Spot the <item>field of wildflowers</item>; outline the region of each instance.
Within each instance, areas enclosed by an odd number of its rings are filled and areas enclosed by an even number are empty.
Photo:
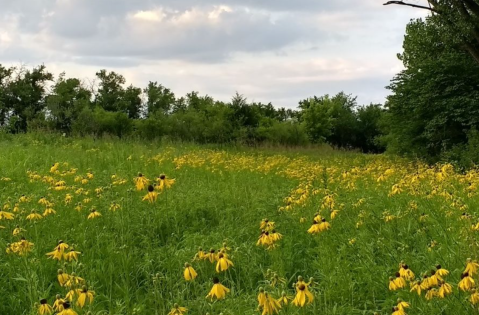
[[[479,216],[477,212],[479,176],[477,170],[459,174],[451,165],[428,166],[422,163],[384,156],[314,151],[217,149],[187,145],[166,145],[25,135],[0,139],[0,315],[36,314],[139,314],[232,314],[479,314],[478,263]]]

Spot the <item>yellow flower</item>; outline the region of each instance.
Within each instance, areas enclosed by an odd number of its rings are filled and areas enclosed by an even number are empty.
[[[292,303],[297,306],[302,307],[306,304],[306,301],[308,304],[313,302],[314,298],[313,294],[309,291],[308,287],[308,283],[306,283],[301,279],[303,278],[299,278],[297,283],[296,286],[296,295]]]
[[[178,304],[174,304],[174,306],[168,314],[169,315],[182,315],[188,311],[188,309],[184,307],[180,307]]]
[[[425,296],[426,299],[429,300],[430,300],[435,297],[438,296],[438,292],[436,288],[429,288],[426,293]]]
[[[216,259],[218,258],[216,252],[212,247],[209,252],[205,255],[207,260],[208,260],[212,263],[213,263],[218,260]]]
[[[414,273],[410,270],[408,265],[404,264],[401,263],[400,266],[399,273],[401,277],[409,281],[413,280],[415,277]]]
[[[56,214],[56,211],[55,210],[51,208],[48,208],[44,211],[43,216],[45,217],[52,214]]]
[[[103,216],[100,214],[102,213],[95,211],[97,210],[93,208],[93,209],[90,210],[90,214],[88,215],[87,219],[92,219]]]
[[[53,313],[53,308],[48,304],[46,299],[42,299],[40,302],[40,305],[38,309],[38,314],[41,315],[49,315]]]
[[[470,297],[470,302],[474,305],[478,304],[479,302],[479,293],[474,289],[470,292],[472,293]]]
[[[71,309],[71,306],[69,301],[65,301],[63,305],[64,309],[59,313],[56,315],[78,315],[78,313]]]
[[[69,279],[69,275],[65,273],[64,273],[62,269],[59,269],[57,273],[57,278],[60,285],[61,286],[65,286],[65,285]]]
[[[186,281],[190,281],[195,279],[197,277],[197,273],[191,265],[187,263],[185,263],[184,277]]]
[[[222,299],[224,299],[226,295],[226,293],[230,292],[230,289],[227,288],[220,283],[218,278],[214,277],[213,279],[213,283],[214,283],[212,288],[206,297],[207,299],[209,296],[212,301],[214,297],[215,298],[219,300]]]
[[[64,307],[63,305],[65,302],[65,300],[61,298],[61,296],[60,295],[56,295],[56,299],[53,305],[53,307],[56,312],[60,312],[63,311]]]
[[[278,301],[280,304],[281,305],[288,305],[290,299],[292,299],[292,298],[287,296],[286,292],[282,292],[282,296],[278,299]]]
[[[400,276],[399,272],[397,272],[395,278],[391,277],[389,279],[389,290],[395,290],[406,287],[406,283],[405,279]]]
[[[147,202],[152,203],[156,201],[158,196],[158,193],[154,191],[154,187],[151,185],[149,185],[148,188],[148,193],[143,197],[142,201],[149,201]]]
[[[9,220],[13,220],[15,216],[13,213],[8,212],[4,211],[0,211],[0,220],[4,220],[2,219]]]
[[[137,177],[134,180],[137,191],[140,191],[145,189],[146,185],[148,185],[149,181],[146,177],[144,177],[142,173],[139,173]]]
[[[14,229],[12,234],[14,235],[12,236],[16,236],[20,234],[25,231],[23,228],[21,228],[17,225],[15,229]]]
[[[82,253],[78,251],[74,251],[73,249],[73,247],[69,252],[64,254],[64,259],[67,261],[74,261],[72,260],[78,261],[78,255],[79,255]]]
[[[83,308],[86,303],[92,304],[94,299],[94,296],[95,292],[90,290],[85,286],[83,286],[81,291],[79,293],[78,299],[76,305],[80,307],[81,308]]]
[[[444,282],[440,282],[439,285],[438,296],[441,298],[446,298],[444,297],[452,293],[452,286],[449,284]]]
[[[266,303],[266,296],[263,288],[261,286],[259,289],[259,293],[257,298],[258,300],[258,304],[259,302],[258,306],[260,307]]]
[[[398,310],[405,312],[405,309],[410,307],[410,304],[401,300],[402,299],[398,299],[398,303],[396,307],[398,308]]]
[[[410,292],[411,292],[415,291],[420,297],[422,289],[421,287],[421,283],[420,281],[416,281],[413,283],[411,283],[411,287]]]
[[[271,297],[268,293],[265,293],[265,300],[263,304],[262,303],[262,308],[263,310],[262,315],[270,315],[276,313],[278,313],[281,308],[281,306],[279,302],[275,299]]]
[[[207,254],[203,251],[201,247],[197,250],[199,251],[195,254],[195,256],[193,260],[204,260],[208,259],[208,258]]]
[[[436,269],[436,274],[440,276],[440,277],[447,276],[449,273],[449,271],[445,269],[442,268],[441,265],[437,265],[436,267],[437,271]]]
[[[167,189],[171,188],[174,183],[175,183],[175,179],[170,179],[165,176],[167,175],[161,174],[157,179],[158,185],[155,187],[159,190],[162,191],[166,188]]]
[[[114,212],[119,209],[121,208],[120,204],[116,203],[117,202],[112,202],[109,209]]]
[[[477,268],[478,270],[479,265],[476,261],[472,261],[471,258],[468,258],[467,261],[466,269],[465,269],[464,273],[468,273],[472,278],[477,272]]]
[[[466,272],[461,275],[461,280],[458,284],[459,289],[463,291],[468,291],[472,290],[475,286],[475,282],[471,276]]]
[[[222,271],[226,271],[229,267],[234,266],[231,260],[228,259],[226,254],[221,252],[218,255],[216,268],[216,272],[218,273]]]
[[[34,221],[38,220],[41,220],[43,218],[42,215],[38,214],[34,209],[33,211],[32,209],[31,214],[30,214],[25,218],[28,220]]]

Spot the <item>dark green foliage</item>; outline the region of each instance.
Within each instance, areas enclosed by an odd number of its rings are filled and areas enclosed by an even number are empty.
[[[388,88],[393,92],[386,105],[389,111],[384,120],[390,133],[384,138],[390,151],[417,156],[433,161],[437,160],[452,148],[467,142],[467,133],[471,128],[479,126],[479,65],[463,50],[452,42],[444,40],[442,26],[438,25],[431,19],[413,21],[408,25],[404,45],[404,53],[399,56],[406,68],[395,76]]]
[[[144,90],[131,85],[125,88],[126,80],[122,75],[104,70],[97,72],[97,87],[87,87],[78,78],[66,78],[62,73],[51,88],[50,93],[46,93],[45,84],[54,78],[41,66],[30,71],[4,68],[0,66],[0,126],[6,132],[24,132],[28,129],[42,130],[46,129],[72,135],[101,137],[107,135],[118,137],[130,136],[151,140],[165,138],[174,141],[227,144],[234,143],[256,146],[261,144],[289,146],[297,146],[325,142],[340,148],[357,148],[366,152],[381,152],[381,147],[376,145],[376,139],[379,135],[377,123],[383,111],[380,107],[362,109],[358,106],[354,97],[341,93],[333,97],[325,96],[300,101],[299,110],[276,108],[270,103],[249,102],[243,95],[236,93],[229,102],[216,101],[210,96],[193,91],[178,99],[170,89],[151,81]]]

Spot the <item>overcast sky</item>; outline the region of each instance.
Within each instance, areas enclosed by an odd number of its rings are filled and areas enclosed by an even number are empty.
[[[388,92],[385,87],[402,66],[395,56],[401,49],[406,24],[410,19],[425,15],[425,11],[399,6],[382,6],[383,0],[170,0],[163,1],[146,0],[0,0],[0,64],[7,65],[25,64],[30,67],[44,63],[51,72],[58,74],[63,71],[69,76],[92,80],[99,69],[113,70],[123,74],[129,83],[143,87],[150,81],[156,81],[172,89],[178,97],[194,90],[224,101],[230,100],[235,91],[245,95],[250,101],[271,102],[276,106],[295,108],[300,100],[315,95],[334,94],[341,91],[357,95],[359,103],[383,102]],[[411,0],[418,4],[422,0]]]

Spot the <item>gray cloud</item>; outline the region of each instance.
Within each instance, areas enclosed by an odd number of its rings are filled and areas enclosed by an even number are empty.
[[[9,63],[24,62],[31,64],[45,63],[58,70],[66,70],[67,74],[94,77],[95,69],[107,67],[122,73],[135,84],[143,85],[149,80],[160,81],[181,92],[195,90],[227,100],[237,90],[245,94],[250,98],[265,102],[270,100],[277,105],[291,107],[292,100],[297,100],[316,94],[337,92],[341,90],[359,95],[362,103],[383,99],[387,92],[384,87],[395,72],[400,69],[395,54],[400,51],[405,25],[410,18],[421,16],[425,12],[397,7],[383,7],[380,0],[261,0],[171,0],[165,1],[141,0],[0,0],[0,61]]]

